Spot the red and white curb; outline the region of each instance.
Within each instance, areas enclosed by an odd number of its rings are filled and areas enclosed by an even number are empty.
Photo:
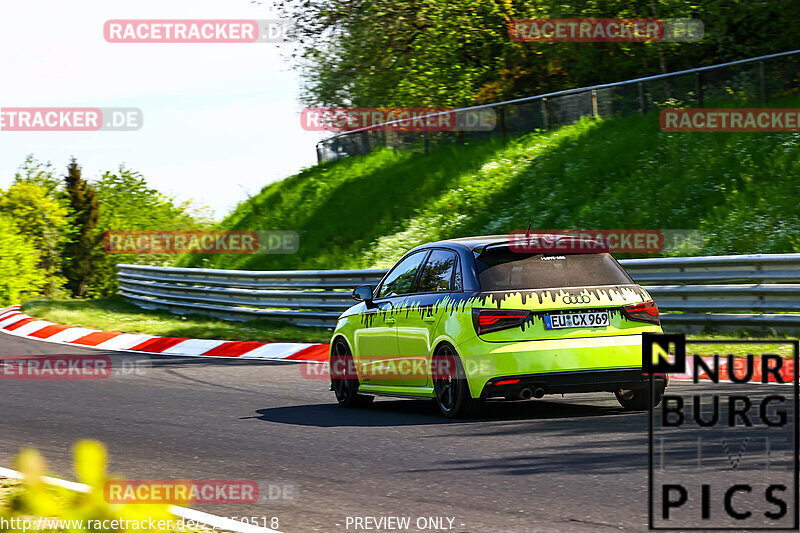
[[[59,325],[30,317],[19,310],[21,306],[17,305],[0,310],[0,331],[17,336],[54,343],[117,351],[132,351],[141,353],[180,356],[217,357],[248,359],[313,361],[328,362],[329,344],[295,343],[273,343],[179,338],[108,332],[84,328]]]

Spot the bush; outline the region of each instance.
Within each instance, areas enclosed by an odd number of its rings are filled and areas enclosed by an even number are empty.
[[[44,273],[38,268],[39,256],[36,250],[26,237],[22,235],[13,220],[6,215],[0,213],[0,273],[0,306],[6,306],[21,303],[22,299],[37,294],[45,283]]]
[[[121,520],[148,523],[148,519],[177,522],[169,512],[167,505],[154,505],[132,504],[128,505],[108,504],[103,496],[106,482],[112,479],[106,474],[106,450],[100,442],[85,440],[77,443],[74,448],[74,468],[78,481],[89,486],[91,490],[87,493],[71,491],[67,489],[46,484],[43,479],[46,469],[46,462],[35,449],[23,449],[16,458],[15,467],[24,474],[22,486],[11,493],[6,504],[0,508],[0,517],[7,521],[18,518],[42,517],[51,519],[48,524],[53,524],[55,519],[72,522],[70,531],[96,531],[88,521]],[[80,522],[82,527],[74,527]],[[125,531],[120,528],[112,531]],[[142,529],[132,528],[138,532]]]

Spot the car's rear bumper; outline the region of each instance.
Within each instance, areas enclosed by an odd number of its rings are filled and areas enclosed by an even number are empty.
[[[472,397],[484,396],[488,387],[504,387],[495,383],[499,381],[519,379],[519,383],[538,385],[548,393],[585,392],[617,390],[635,385],[646,385],[648,379],[642,373],[642,347],[640,334],[562,339],[555,339],[509,343],[491,343],[476,339],[462,346],[461,356]]]
[[[490,379],[485,385],[481,393],[481,398],[504,397],[523,397],[522,392],[527,388],[533,395],[538,389],[544,394],[556,394],[590,392],[613,392],[621,390],[644,388],[649,385],[649,377],[642,373],[641,368],[626,369],[598,370],[534,374],[526,375],[502,376]],[[654,378],[660,382],[666,381],[666,376],[658,375]]]

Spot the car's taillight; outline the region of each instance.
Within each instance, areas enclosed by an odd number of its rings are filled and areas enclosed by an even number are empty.
[[[647,301],[645,302],[623,306],[623,309],[628,319],[647,323],[660,324],[659,312],[656,303],[653,301]]]
[[[473,319],[477,333],[482,334],[490,332],[518,326],[525,322],[529,317],[532,312],[521,310],[499,310],[477,309],[473,311]]]

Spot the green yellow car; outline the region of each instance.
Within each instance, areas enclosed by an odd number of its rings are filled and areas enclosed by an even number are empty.
[[[411,398],[433,398],[444,416],[451,418],[473,416],[486,399],[528,400],[549,394],[612,392],[626,410],[643,410],[660,401],[667,383],[665,376],[657,376],[652,396],[648,377],[642,373],[641,333],[662,333],[657,306],[645,289],[635,283],[610,253],[583,246],[578,253],[518,248],[508,235],[445,240],[416,247],[403,256],[375,287],[363,284],[352,292],[358,302],[340,316],[331,340],[330,363],[331,386],[341,407],[367,406],[377,395]]]

